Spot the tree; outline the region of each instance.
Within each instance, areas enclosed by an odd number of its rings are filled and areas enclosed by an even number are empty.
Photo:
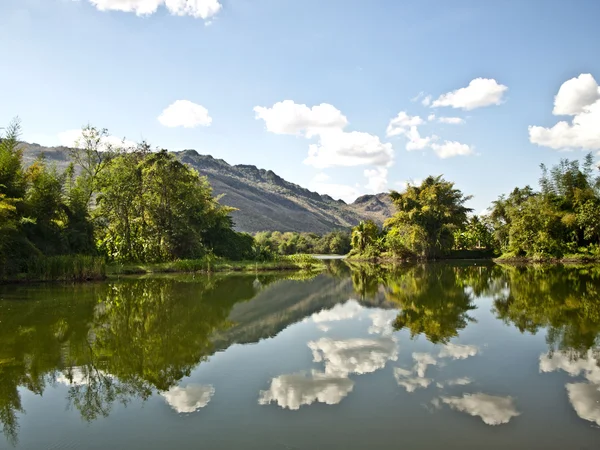
[[[404,193],[393,191],[389,194],[397,210],[396,214],[387,220],[384,225],[386,229],[391,230],[398,229],[400,234],[411,235],[423,240],[418,247],[414,241],[411,246],[416,249],[420,246],[418,256],[429,258],[439,257],[452,248],[454,242],[453,233],[467,222],[467,213],[472,210],[463,205],[472,197],[463,195],[461,191],[455,188],[453,183],[446,181],[440,176],[435,177],[431,176],[424,180],[420,186],[409,185]],[[415,227],[421,230],[416,231]]]
[[[364,254],[368,250],[374,248],[380,235],[379,227],[371,220],[362,221],[352,229],[351,238],[351,244],[353,249],[360,254]]]

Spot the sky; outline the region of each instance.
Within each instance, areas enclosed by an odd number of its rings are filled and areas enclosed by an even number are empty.
[[[480,214],[500,195],[518,186],[537,185],[540,164],[553,165],[562,158],[581,159],[591,150],[600,160],[600,1],[596,0],[453,0],[0,0],[0,127],[19,116],[23,129],[22,140],[48,146],[73,144],[85,124],[108,129],[113,141],[137,142],[144,139],[155,147],[176,150],[192,148],[234,164],[250,164],[273,171],[290,182],[352,202],[360,194],[404,189],[407,182],[418,183],[429,175],[441,175],[473,198],[468,205]]]

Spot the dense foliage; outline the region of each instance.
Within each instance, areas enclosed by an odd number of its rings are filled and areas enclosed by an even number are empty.
[[[397,258],[411,258],[433,259],[445,256],[454,248],[462,249],[487,247],[490,243],[486,228],[477,217],[468,218],[468,214],[471,210],[463,205],[470,199],[454,187],[454,183],[448,182],[440,176],[430,176],[419,186],[409,184],[405,192],[392,191],[390,195],[397,211],[394,216],[386,220],[382,231],[373,222],[365,221],[352,229],[352,245],[353,253],[359,256],[375,259],[383,254]]]
[[[325,234],[321,236],[313,233],[283,232],[273,231],[275,232],[260,232],[255,235],[255,240],[260,249],[264,252],[282,255],[290,255],[299,253],[304,254],[336,254],[341,255],[350,252],[350,233],[342,231],[336,231]]]
[[[62,255],[100,255],[111,261],[157,262],[200,257],[209,254],[234,259],[250,258],[255,254],[253,237],[235,232],[230,214],[232,209],[219,204],[206,178],[165,151],[152,152],[145,142],[134,148],[118,148],[106,144],[107,131],[88,126],[84,128],[77,148],[71,152],[72,162],[65,172],[60,172],[42,157],[26,168],[19,141],[19,121],[13,121],[0,141],[0,278],[31,270],[33,260],[36,268],[40,267],[39,260]],[[65,268],[73,264],[63,259],[48,260],[48,268],[61,260]],[[89,261],[92,268],[98,264],[95,259],[79,259],[73,261]]]
[[[536,258],[559,258],[578,255],[582,257],[597,258],[600,254],[600,177],[595,171],[592,154],[588,154],[582,164],[577,161],[562,160],[558,165],[549,170],[542,164],[541,191],[535,191],[530,187],[516,188],[507,196],[502,196],[494,203],[489,216],[489,223],[493,230],[495,242],[502,252],[509,256]]]

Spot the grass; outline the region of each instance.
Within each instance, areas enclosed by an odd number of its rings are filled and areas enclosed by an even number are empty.
[[[99,257],[84,255],[59,255],[61,256],[44,257],[40,257],[29,260],[25,266],[25,272],[2,279],[3,282],[36,282],[40,281],[44,282],[49,281],[78,282],[104,279],[106,276],[106,265],[104,259]]]
[[[322,270],[326,267],[323,262],[309,255],[291,255],[277,260],[261,262],[253,261],[228,261],[219,259],[212,261],[206,259],[190,260],[181,260],[163,263],[145,264],[140,263],[118,264],[113,264],[108,266],[108,273],[111,275],[126,275],[160,273],[185,273],[208,272],[235,272],[296,271],[300,270],[311,271]]]

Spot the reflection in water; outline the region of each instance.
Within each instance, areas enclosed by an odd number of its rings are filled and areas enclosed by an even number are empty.
[[[310,404],[347,405],[344,400],[369,373],[388,371],[395,390],[414,399],[427,394],[440,414],[453,410],[481,418],[486,425],[506,424],[520,414],[514,397],[487,394],[482,377],[475,373],[477,392],[466,392],[473,387],[472,373],[453,372],[448,378],[439,373],[463,367],[468,357],[476,364],[485,342],[457,343],[455,338],[486,311],[476,310],[482,296],[491,300],[493,315],[523,333],[545,333],[548,346],[538,361],[541,374],[560,371],[577,378],[566,384],[564,397],[581,419],[600,426],[600,268],[529,267],[524,268],[463,264],[436,264],[401,267],[349,266],[337,260],[330,267],[331,273],[307,280],[304,274],[284,280],[274,275],[191,277],[132,279],[78,286],[10,287],[0,293],[0,418],[5,436],[16,444],[19,417],[24,411],[19,388],[41,396],[49,388],[65,389],[68,403],[87,421],[108,416],[116,405],[147,399],[156,394],[176,413],[212,412],[218,403],[211,403],[214,396],[228,392],[216,382],[201,379],[199,383],[182,381],[217,352],[236,344],[255,343],[275,336],[296,322],[312,329],[299,345],[316,366],[302,372],[265,376],[258,398],[259,405],[274,404],[293,411]],[[398,362],[401,336],[422,337],[436,346],[426,349],[406,339],[405,362]]]
[[[303,405],[309,405],[316,401],[330,405],[337,404],[352,391],[355,383],[344,375],[329,374],[316,371],[313,371],[309,374],[295,374],[283,375],[272,379],[269,390],[261,391],[258,400],[259,404],[264,405],[274,402],[278,404],[281,408],[287,408],[293,410],[297,410]]]
[[[176,386],[161,394],[172,409],[179,413],[191,413],[196,411],[201,408],[205,407],[210,401],[215,392],[213,385],[203,385],[189,384],[185,387]]]
[[[513,397],[508,397],[495,396],[482,393],[465,394],[461,397],[440,397],[441,401],[457,411],[464,412],[472,416],[479,416],[487,425],[498,425],[508,423],[512,418],[520,415],[515,406]]]

